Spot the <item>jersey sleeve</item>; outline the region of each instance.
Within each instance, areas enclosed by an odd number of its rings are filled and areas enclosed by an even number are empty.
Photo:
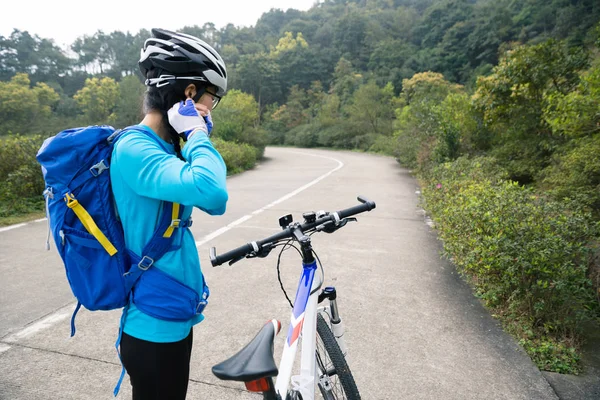
[[[225,212],[228,195],[226,187],[226,167],[224,161],[207,136],[199,132],[193,136],[185,145],[182,154],[186,161],[179,159],[176,155],[167,153],[159,143],[141,132],[131,132],[119,140],[114,151],[112,164],[116,166],[124,181],[139,195],[166,201],[174,202],[187,206],[195,206],[212,215],[220,215]]]

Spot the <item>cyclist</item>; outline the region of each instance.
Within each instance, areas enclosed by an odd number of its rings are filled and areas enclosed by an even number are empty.
[[[226,168],[223,160],[209,139],[212,128],[211,112],[225,93],[227,86],[227,77],[224,62],[217,52],[206,43],[192,36],[160,29],[153,29],[151,38],[147,39],[142,49],[139,65],[147,86],[145,97],[143,120],[117,142],[113,151],[110,173],[117,210],[124,228],[126,247],[139,255],[156,228],[163,201],[178,203],[183,207],[182,221],[188,220],[194,206],[211,215],[222,215],[225,211],[228,198],[226,187]],[[201,314],[187,321],[175,321],[158,318],[142,311],[131,301],[123,315],[120,351],[123,364],[130,378],[134,399],[185,399],[188,385],[193,332],[192,327],[204,319]],[[202,294],[206,289],[193,234],[187,229],[175,229],[172,249],[152,265]],[[157,287],[157,303],[162,294]],[[147,137],[148,133],[156,136],[158,140]],[[187,143],[181,149],[180,138]]]

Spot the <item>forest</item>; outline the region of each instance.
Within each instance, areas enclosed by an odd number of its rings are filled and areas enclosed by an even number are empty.
[[[415,174],[423,190],[423,206],[433,217],[446,253],[473,287],[475,292],[522,345],[541,369],[576,374],[582,369],[579,350],[585,338],[584,326],[600,321],[600,1],[589,0],[319,0],[309,11],[271,9],[250,27],[227,26],[220,28],[209,22],[193,26],[163,28],[181,31],[201,38],[216,48],[227,63],[230,90],[214,113],[216,145],[232,173],[250,168],[261,158],[266,145],[278,145],[368,151],[392,156]],[[0,41],[0,224],[8,224],[42,211],[43,180],[34,156],[43,139],[69,127],[102,124],[124,127],[139,122],[144,87],[137,65],[139,51],[150,32],[102,32],[78,38],[66,49],[26,31],[16,30]]]

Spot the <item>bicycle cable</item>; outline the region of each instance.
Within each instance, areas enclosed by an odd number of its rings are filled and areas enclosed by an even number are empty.
[[[282,248],[278,256],[277,265],[277,271],[278,279],[281,288],[292,309],[294,306],[288,295],[284,287],[281,279],[280,268],[281,257],[284,251],[289,250],[287,249],[294,248],[298,252],[301,257],[302,255],[301,251],[294,245],[290,243],[294,240],[289,240],[284,244],[275,245],[276,247],[281,246]],[[316,259],[320,268],[321,272],[321,286],[314,291],[319,289],[325,281],[324,270],[322,263],[316,252],[312,248],[312,252]],[[313,291],[311,294],[315,292]]]
[[[291,244],[293,240],[289,239],[285,244],[281,245],[281,244],[276,246],[282,246],[282,248],[278,256],[277,265],[277,270],[278,280],[280,284],[280,286],[287,300],[291,307],[292,308],[294,307],[293,304],[290,299],[286,292],[281,279],[280,268],[281,257],[284,251],[289,250],[287,249],[293,248],[302,256],[301,252],[297,247],[292,244]]]

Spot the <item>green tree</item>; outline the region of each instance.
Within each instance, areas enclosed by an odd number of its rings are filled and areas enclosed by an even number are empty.
[[[405,103],[409,105],[417,103],[440,103],[449,94],[459,92],[462,88],[460,85],[454,84],[446,80],[442,74],[431,72],[425,72],[423,73],[418,73],[409,79],[403,80],[401,98]]]
[[[83,113],[84,113],[87,123],[92,124],[110,124],[114,123],[117,117],[115,112],[119,96],[119,84],[110,78],[91,78],[86,80],[84,87],[75,94],[74,98]]]
[[[320,58],[317,50],[310,47],[300,31],[294,38],[291,32],[286,32],[284,36],[280,39],[276,47],[272,48],[270,55],[279,67],[279,81],[284,95],[287,94],[292,86],[297,85],[304,89],[308,89],[313,81],[320,80],[323,75],[326,75],[323,65],[319,62]]]
[[[567,93],[555,91],[546,94],[545,99],[545,107],[543,111],[544,120],[550,127],[555,134],[564,135],[571,137],[575,137],[588,136],[593,134],[600,133],[600,114],[599,110],[600,96],[600,58],[595,61],[595,65],[587,71],[581,74],[581,81],[574,90]]]
[[[308,108],[309,104],[309,99],[305,90],[296,85],[291,88],[286,104],[281,106],[273,115],[273,117],[276,121],[280,121],[289,130],[309,122],[309,112]]]
[[[125,76],[118,85],[119,89],[119,99],[118,99],[115,111],[116,115],[115,124],[118,127],[123,127],[135,124],[139,122],[143,116],[142,108],[143,98],[146,89],[136,76]]]
[[[0,36],[0,80],[7,80],[18,73],[27,73],[34,83],[44,81],[55,80],[57,76],[65,74],[71,68],[71,61],[60,48],[56,46],[52,40],[42,39],[36,35],[32,36],[26,31],[22,31],[15,29],[9,37],[4,37]]]
[[[86,72],[91,73],[97,72],[98,62],[98,56],[101,52],[102,43],[98,33],[91,36],[87,35],[77,38],[71,46],[71,50],[77,55],[76,65],[81,68]],[[101,65],[100,70],[101,72]]]
[[[341,17],[335,25],[333,36],[333,44],[344,57],[352,61],[354,65],[361,67],[365,66],[368,60],[369,51],[366,45],[368,20],[363,14],[357,11],[351,10]]]
[[[344,58],[340,58],[335,68],[331,90],[331,92],[337,95],[342,103],[344,104],[350,101],[351,97],[362,81],[362,75],[356,72],[350,62]]]
[[[416,50],[415,48],[403,40],[393,39],[387,39],[377,43],[371,54],[368,67],[376,75],[378,84],[384,84],[388,82],[392,83],[398,92],[401,90],[402,80],[410,77],[415,73],[404,66],[406,62]]]
[[[449,94],[462,93],[462,86],[446,81],[441,74],[429,72],[415,74],[412,78],[403,80],[403,87],[399,102],[401,106],[395,110],[397,119],[395,135],[397,139],[397,156],[401,163],[411,168],[418,168],[425,171],[440,159],[440,153],[445,157],[448,152],[441,149],[444,144],[439,141],[451,140],[456,133],[441,126],[439,107]]]
[[[432,48],[442,41],[446,31],[459,22],[467,21],[471,18],[472,12],[472,4],[467,0],[445,0],[436,2],[426,10],[420,22],[415,28],[413,32],[413,37],[421,46]]]
[[[387,84],[384,88],[380,88],[372,81],[359,87],[355,93],[351,102],[346,108],[346,112],[349,118],[350,125],[354,126],[358,135],[373,134],[378,134],[387,136],[392,134],[392,121],[394,117],[393,99],[394,91],[392,84]]]
[[[236,69],[236,74],[242,90],[253,95],[258,103],[260,111],[265,104],[268,104],[282,100],[279,82],[279,67],[275,61],[266,53],[257,53],[259,54],[245,55],[241,56]]]
[[[31,87],[31,82],[27,74],[22,73],[18,73],[7,82],[0,82],[0,134],[11,133],[20,133],[25,134],[34,132],[51,117],[52,107],[59,101],[59,95],[50,87],[44,83],[38,83],[33,87]]]
[[[248,136],[248,132],[255,128],[258,124],[259,112],[258,104],[252,95],[233,89],[223,99],[216,110],[213,113],[213,118],[215,122],[215,135],[227,141],[243,142],[253,144],[254,139]]]
[[[494,154],[500,159],[504,161],[512,179],[525,183],[532,183],[542,169],[549,165],[551,156],[564,141],[558,136],[552,134],[552,130],[544,118],[544,111],[548,106],[547,101],[555,96],[565,96],[578,85],[580,78],[578,73],[588,65],[588,54],[580,48],[570,48],[563,42],[550,40],[538,45],[517,47],[506,54],[489,77],[480,77],[477,82],[477,90],[474,97],[475,104],[482,113],[486,126],[495,136]]]

